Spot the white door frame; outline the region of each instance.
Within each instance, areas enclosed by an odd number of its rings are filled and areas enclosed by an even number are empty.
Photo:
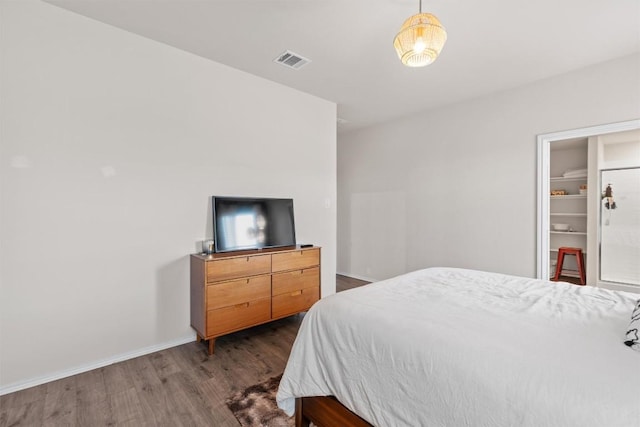
[[[537,214],[537,279],[549,279],[549,204],[550,184],[549,180],[550,154],[550,143],[562,140],[595,136],[618,132],[640,129],[640,119],[571,130],[538,135],[537,140],[538,159]]]

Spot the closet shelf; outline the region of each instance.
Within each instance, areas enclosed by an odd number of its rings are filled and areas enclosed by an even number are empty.
[[[562,177],[552,177],[550,178],[550,182],[556,182],[575,181],[586,181],[587,179],[587,177],[585,176],[583,177],[566,177],[568,178]]]
[[[553,200],[558,199],[576,199],[585,198],[586,200],[587,195],[585,194],[572,194],[570,195],[565,195],[551,196],[549,197]]]
[[[550,216],[557,216],[576,217],[587,217],[587,214],[585,213],[565,213],[563,212],[553,213],[554,212],[550,213]]]
[[[585,235],[588,233],[584,232],[579,232],[575,231],[571,232],[555,231],[550,231],[551,234],[555,234],[570,235]]]

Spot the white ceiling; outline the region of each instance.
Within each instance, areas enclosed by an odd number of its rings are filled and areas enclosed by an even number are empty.
[[[423,11],[435,14],[447,29],[448,41],[439,59],[429,67],[412,69],[401,65],[392,46],[393,38],[404,20],[418,11],[418,0],[46,0],[48,2],[97,20],[337,103],[339,117],[348,123],[339,125],[339,131],[348,131],[416,112],[481,96],[640,51],[640,0],[424,0]],[[311,59],[311,63],[298,70],[293,70],[274,63],[273,59],[287,49]]]

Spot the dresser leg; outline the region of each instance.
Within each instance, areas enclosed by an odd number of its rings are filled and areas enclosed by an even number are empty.
[[[198,334],[197,333],[197,338],[196,342],[200,343],[202,340],[201,336]]]
[[[210,338],[208,344],[208,353],[209,355],[213,355],[214,354],[215,346],[215,340],[214,338]]]

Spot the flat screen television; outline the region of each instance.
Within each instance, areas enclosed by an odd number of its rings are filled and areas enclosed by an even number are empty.
[[[234,197],[228,197],[212,196],[214,244],[215,252],[222,252],[291,246],[296,244],[293,199]]]

